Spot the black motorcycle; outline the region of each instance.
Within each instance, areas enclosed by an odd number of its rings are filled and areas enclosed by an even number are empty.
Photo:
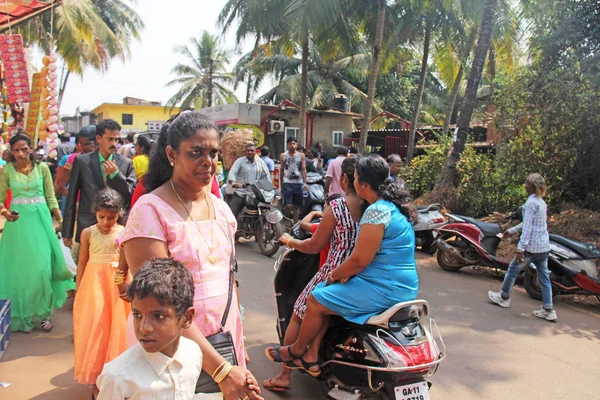
[[[276,191],[271,182],[266,179],[262,179],[253,184],[243,186],[246,189],[244,207],[238,218],[238,229],[236,233],[236,237],[243,237],[249,239],[253,236],[255,236],[259,248],[262,254],[270,257],[274,255],[278,250],[280,246],[279,239],[283,232],[281,222],[283,219],[283,214],[277,206],[279,196]]]
[[[428,316],[430,307],[423,299],[398,304],[378,315],[371,317],[365,325],[354,324],[340,317],[332,317],[328,330],[319,350],[319,360],[322,373],[316,378],[321,382],[324,394],[330,399],[364,399],[429,400],[429,385],[427,378],[435,373],[439,364],[446,356],[445,346],[434,319]],[[276,276],[274,281],[277,313],[277,331],[281,344],[292,314],[296,299],[318,270],[319,255],[308,255],[288,247],[279,257],[275,265]],[[439,339],[435,339],[432,334],[434,329]]]

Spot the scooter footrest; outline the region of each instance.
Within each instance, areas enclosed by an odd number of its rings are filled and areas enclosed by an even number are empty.
[[[340,389],[336,386],[328,392],[328,396],[333,399],[340,400],[358,400],[362,397],[360,393],[352,393],[342,389]]]

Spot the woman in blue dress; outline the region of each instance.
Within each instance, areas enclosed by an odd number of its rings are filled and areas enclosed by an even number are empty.
[[[398,303],[415,299],[418,292],[418,281],[415,258],[415,238],[411,222],[416,218],[416,211],[410,200],[409,193],[398,184],[389,180],[389,168],[387,162],[380,156],[360,157],[356,164],[354,185],[358,195],[370,204],[361,220],[356,245],[351,255],[341,264],[329,273],[328,280],[315,288],[308,301],[306,314],[301,326],[299,337],[294,344],[284,347],[278,346],[265,349],[267,357],[276,362],[286,362],[287,366],[293,369],[305,369],[314,376],[319,373],[317,360],[303,357],[308,346],[319,346],[327,328],[329,316],[339,315],[354,323],[363,324],[371,317],[384,311]]]

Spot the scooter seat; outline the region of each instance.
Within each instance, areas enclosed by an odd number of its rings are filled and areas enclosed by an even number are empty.
[[[424,300],[415,300],[411,301],[398,303],[380,314],[375,315],[369,318],[365,324],[368,325],[379,326],[385,328],[389,328],[388,321],[399,322],[411,319],[417,317],[424,317],[428,315],[428,303]],[[420,306],[423,311],[419,313],[418,309]]]
[[[592,244],[588,244],[569,239],[555,234],[550,234],[550,240],[560,244],[574,251],[586,259],[600,258],[600,249]]]
[[[430,211],[439,211],[441,207],[440,204],[436,203],[435,204],[427,205],[420,205],[416,206],[417,212],[420,213],[426,213]]]
[[[474,225],[487,237],[495,236],[503,231],[500,225],[496,223],[492,223],[484,222],[473,218],[461,216],[459,217]]]

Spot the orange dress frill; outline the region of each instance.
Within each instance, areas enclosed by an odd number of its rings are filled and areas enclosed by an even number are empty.
[[[91,228],[89,259],[78,289],[73,308],[74,342],[74,378],[81,384],[95,384],[97,378],[101,373],[105,363],[111,361],[127,349],[127,329],[126,325],[127,317],[130,312],[130,305],[119,297],[118,287],[113,283],[119,259],[119,249],[116,240],[123,227],[119,226],[112,235],[103,235],[94,224]]]

